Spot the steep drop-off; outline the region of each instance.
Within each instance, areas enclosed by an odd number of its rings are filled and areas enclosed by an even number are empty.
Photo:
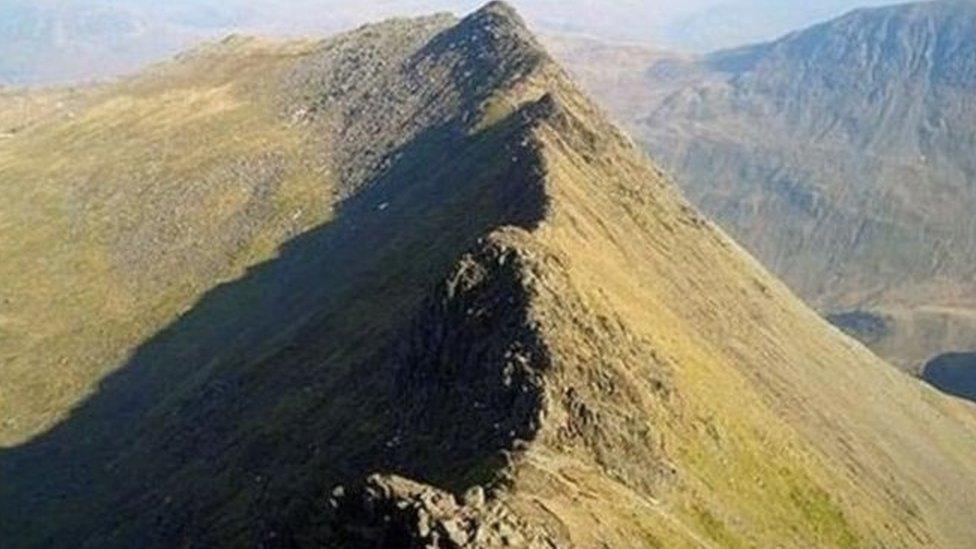
[[[80,276],[59,233],[33,237],[49,245],[40,271],[3,273],[23,288],[45,288],[54,301],[14,298],[10,326],[32,326],[44,318],[63,318],[64,329],[41,332],[48,344],[4,347],[25,367],[3,370],[3,385],[20,402],[49,399],[40,417],[23,411],[5,431],[0,461],[0,537],[15,546],[291,546],[405,544],[560,546],[959,546],[976,536],[971,518],[976,502],[976,412],[892,369],[818,317],[679,195],[673,185],[575,87],[505,4],[493,3],[459,22],[448,16],[373,25],[317,44],[271,45],[236,38],[116,87],[95,90],[80,115],[37,125],[0,146],[6,166],[2,190],[17,196],[32,181],[47,182],[22,206],[39,220],[71,225],[54,205],[81,181],[75,164],[25,164],[51,140],[68,134],[104,191],[92,203],[118,206],[106,217],[137,212],[189,239],[158,238],[149,258],[136,254]],[[174,122],[185,136],[209,111],[149,117],[140,109],[181,109],[183,88],[159,90],[158,81],[224,96],[214,122],[242,105],[263,124],[253,143],[234,130],[213,143],[243,147],[258,158],[288,142],[279,185],[238,203],[219,193],[221,179],[181,179],[169,170],[139,189],[89,155],[95,144],[127,153],[143,138],[172,155]],[[195,188],[187,203],[277,205],[292,173],[302,185],[283,220],[300,210],[322,216],[300,228],[245,213],[265,248],[242,236],[214,249],[208,217],[181,217],[171,203],[145,199]],[[63,338],[81,358],[111,341],[119,359],[79,369],[73,361],[34,362]],[[122,303],[146,327],[115,332],[104,296],[124,289],[144,298]],[[92,258],[111,258],[133,234],[108,223],[85,250]],[[143,122],[138,135],[98,132],[102,102]],[[34,251],[2,241],[4,257],[29,264]],[[222,162],[225,154],[189,147],[197,163]],[[168,290],[174,304],[153,301],[176,277],[194,282]],[[261,60],[255,73],[236,69],[242,59]],[[66,391],[58,376],[69,376],[83,389]],[[209,92],[204,75],[227,76]],[[198,169],[180,157],[162,165]],[[83,339],[88,318],[102,331]],[[76,326],[58,311],[80,310]],[[263,172],[246,163],[237,177]]]

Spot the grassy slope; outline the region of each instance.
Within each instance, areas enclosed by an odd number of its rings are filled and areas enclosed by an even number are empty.
[[[328,181],[317,177],[303,162],[302,137],[280,119],[275,100],[276,75],[295,61],[305,45],[264,45],[242,41],[209,48],[151,73],[86,93],[84,103],[69,116],[37,123],[0,143],[0,254],[2,360],[0,414],[4,419],[0,440],[7,444],[26,438],[55,421],[135,345],[173,319],[216,281],[237,276],[244,267],[271,256],[277,243],[328,218],[332,197]]]
[[[725,545],[816,545],[934,544],[952,546],[971,538],[972,489],[956,483],[971,478],[976,424],[972,409],[943,397],[898,373],[823,322],[709,223],[686,207],[660,175],[620,140],[598,138],[595,145],[583,135],[560,129],[547,135],[552,213],[535,237],[563,261],[567,281],[540,296],[535,306],[560,363],[551,402],[562,402],[569,388],[582,397],[590,424],[571,444],[584,446],[584,466],[552,451],[567,446],[566,426],[574,423],[574,411],[554,412],[543,444],[530,453],[526,470],[528,493],[517,496],[527,512],[554,510],[571,538],[587,545],[609,540],[611,544],[642,537],[642,530],[691,539]],[[596,471],[601,470],[643,496],[612,513],[591,491],[616,493]],[[574,105],[583,127],[601,128],[599,120],[584,106]],[[633,511],[650,505],[648,514]]]

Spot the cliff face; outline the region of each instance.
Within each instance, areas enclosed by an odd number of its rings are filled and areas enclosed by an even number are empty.
[[[271,45],[238,39],[193,53],[161,73],[98,92],[81,117],[86,125],[99,123],[99,102],[138,92],[154,107],[168,96],[149,83],[194,82],[248,52],[273,65],[249,74],[230,69],[218,88],[276,113],[266,123],[294,140],[283,173],[307,173],[328,213],[294,237],[272,222],[259,226],[263,239],[281,245],[237,278],[215,287],[217,278],[240,263],[198,265],[193,253],[168,271],[210,291],[171,290],[185,312],[168,321],[150,301],[128,303],[124,311],[159,330],[148,338],[135,331],[115,343],[122,360],[89,371],[35,361],[33,384],[4,379],[16,399],[48,394],[56,423],[25,414],[0,454],[0,536],[17,546],[332,545],[370,546],[394,539],[408,545],[650,546],[751,545],[956,545],[973,538],[976,420],[973,410],[899,374],[819,318],[679,195],[673,185],[577,89],[505,4],[493,3],[459,22],[447,17],[383,23],[316,44]],[[57,274],[77,282],[69,296],[98,303],[122,267],[145,288],[169,287],[157,261],[129,262],[81,278],[68,269]],[[60,134],[95,127],[53,120],[3,145],[6,162]],[[170,212],[126,197],[120,183],[114,201],[170,222]],[[45,174],[53,197],[75,179],[70,163]],[[51,330],[44,337],[89,349],[84,330]],[[86,389],[72,392],[54,383],[60,373]],[[279,204],[280,195],[269,191],[246,203]],[[67,250],[51,248],[46,264],[57,267]],[[207,229],[206,219],[186,218],[183,228]],[[160,189],[183,188],[174,171]],[[110,254],[112,237],[87,252]],[[168,127],[171,117],[147,120],[148,128]],[[22,248],[4,248],[9,257],[25,261]],[[231,249],[247,258],[249,239]],[[118,175],[104,170],[103,185],[112,185]],[[259,141],[252,153],[283,142]],[[4,190],[25,184],[11,175]],[[42,270],[22,287],[51,275]]]

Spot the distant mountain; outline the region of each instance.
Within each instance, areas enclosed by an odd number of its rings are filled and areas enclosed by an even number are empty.
[[[462,13],[476,8],[477,0],[357,0],[175,0],[167,3],[144,0],[6,0],[0,3],[0,85],[72,83],[133,72],[152,62],[160,61],[195,43],[233,33],[285,36],[319,35],[349,29],[382,18],[423,14],[435,11]],[[552,34],[566,34],[700,51],[705,47],[728,47],[774,36],[783,31],[830,17],[858,4],[858,0],[833,0],[815,3],[778,0],[696,0],[650,3],[643,0],[617,0],[613,2],[520,0],[516,3],[536,30]]]
[[[242,9],[223,7],[217,2],[185,0],[158,3],[141,0],[110,1],[106,0],[6,0],[0,4],[0,85],[41,84],[80,81],[132,71],[148,62],[160,59],[207,36],[242,23]]]
[[[689,198],[717,219],[810,302],[899,366],[918,372],[928,359],[944,352],[976,349],[976,219],[972,215],[976,200],[976,3],[945,1],[862,10],[769,43],[688,59],[659,60],[643,68],[644,106],[610,100],[608,104],[654,155],[679,177]],[[590,72],[591,88],[613,77]]]
[[[767,40],[794,30],[833,18],[853,8],[898,3],[898,0],[821,0],[814,2],[803,0],[713,0],[695,9],[690,7],[677,14],[663,29],[658,41],[661,45],[693,52],[704,52]]]
[[[494,2],[462,20],[446,15],[382,22],[321,41],[274,42],[236,36],[195,49],[139,75],[103,86],[0,96],[0,119],[16,128],[0,142],[0,535],[4,547],[410,547],[859,546],[958,547],[975,538],[976,417],[971,408],[897,372],[826,323],[687,202],[657,168],[584,97],[508,6]]]

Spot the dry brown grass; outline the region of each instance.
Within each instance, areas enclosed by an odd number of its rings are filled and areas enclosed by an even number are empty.
[[[212,46],[138,77],[82,92],[58,91],[5,95],[2,121],[25,129],[0,142],[0,319],[0,417],[0,443],[9,444],[23,440],[50,425],[88,393],[92,383],[122,361],[131,349],[176,317],[216,281],[240,275],[244,268],[273,256],[277,243],[329,218],[332,198],[329,182],[310,170],[303,137],[278,115],[277,75],[291,66],[308,45],[301,43],[279,45],[237,38]],[[259,196],[262,203],[256,211],[252,201]]]

